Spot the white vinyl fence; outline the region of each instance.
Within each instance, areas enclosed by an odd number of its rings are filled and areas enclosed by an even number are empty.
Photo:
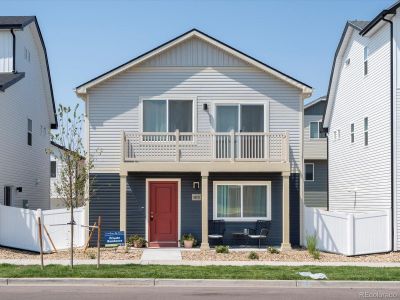
[[[319,250],[328,252],[344,254],[348,256],[391,251],[391,238],[390,211],[351,212],[335,211],[326,211],[321,209],[315,208],[304,207],[304,235],[303,245],[306,245],[306,237],[310,235],[316,235],[318,241],[317,246]]]
[[[41,215],[42,226],[45,226],[57,250],[66,249],[70,247],[70,226],[59,224],[67,224],[70,220],[70,211],[66,209],[59,209],[38,211],[0,205],[0,245],[20,249],[38,252],[40,251],[39,240],[39,231],[37,215]],[[79,208],[74,210],[74,218],[77,225],[74,228],[74,247],[82,247],[85,242],[85,228],[81,226],[84,220],[84,208]],[[43,246],[44,252],[51,252],[53,249],[49,238],[46,233],[44,228],[42,228]]]

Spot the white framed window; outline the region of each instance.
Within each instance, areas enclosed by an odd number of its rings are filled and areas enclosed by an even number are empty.
[[[369,50],[367,46],[365,46],[364,49],[364,76],[368,75],[368,62]]]
[[[262,132],[266,131],[266,112],[265,103],[229,103],[225,104],[221,103],[215,103],[215,111],[214,115],[215,119],[215,132],[229,132],[232,130],[236,132]]]
[[[196,103],[192,98],[188,97],[189,98],[169,99],[142,99],[142,132],[174,132],[178,130],[181,132],[194,132],[196,127]]]
[[[323,124],[322,121],[311,121],[309,124],[309,129],[310,127],[309,134],[309,138],[311,139],[315,139],[326,138],[326,133],[323,128]]]
[[[55,160],[51,160],[50,163],[50,177],[52,178],[56,178],[57,176],[57,162]]]
[[[26,61],[30,62],[30,52],[25,46],[24,51],[24,57]]]
[[[355,127],[354,123],[351,123],[350,128],[350,137],[351,143],[354,143],[355,141]]]
[[[305,174],[305,181],[314,181],[314,163],[306,163],[304,164]]]
[[[32,132],[33,125],[32,120],[28,118],[27,121],[27,144],[30,146],[32,146],[32,134],[33,130]]]
[[[368,130],[369,125],[368,122],[368,117],[365,117],[364,120],[364,146],[368,146],[369,141]]]
[[[213,218],[217,220],[222,219],[226,221],[246,221],[267,220],[271,220],[271,181],[214,181],[213,214]]]

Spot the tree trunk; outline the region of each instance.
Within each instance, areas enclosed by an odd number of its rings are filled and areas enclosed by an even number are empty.
[[[71,218],[70,222],[71,230],[71,235],[70,252],[70,260],[71,268],[73,268],[74,260],[73,262],[74,250],[73,244],[74,242],[74,218],[73,211],[74,209],[72,205],[71,207]]]

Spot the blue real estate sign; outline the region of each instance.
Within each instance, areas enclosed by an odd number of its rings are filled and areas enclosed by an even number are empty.
[[[125,238],[124,231],[110,231],[104,233],[105,242],[105,246],[113,246],[124,245],[125,241]]]

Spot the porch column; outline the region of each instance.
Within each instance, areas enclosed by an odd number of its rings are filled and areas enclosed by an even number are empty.
[[[126,188],[127,184],[127,174],[120,174],[120,231],[124,231],[125,235],[125,242],[126,240],[126,220],[127,200]]]
[[[202,182],[201,190],[202,192],[202,208],[201,212],[202,220],[202,238],[201,249],[209,249],[208,236],[208,179],[209,173],[204,171],[201,172]]]
[[[282,172],[283,191],[282,200],[282,239],[281,250],[289,250],[291,249],[290,238],[290,225],[289,192],[289,180],[290,172]]]

